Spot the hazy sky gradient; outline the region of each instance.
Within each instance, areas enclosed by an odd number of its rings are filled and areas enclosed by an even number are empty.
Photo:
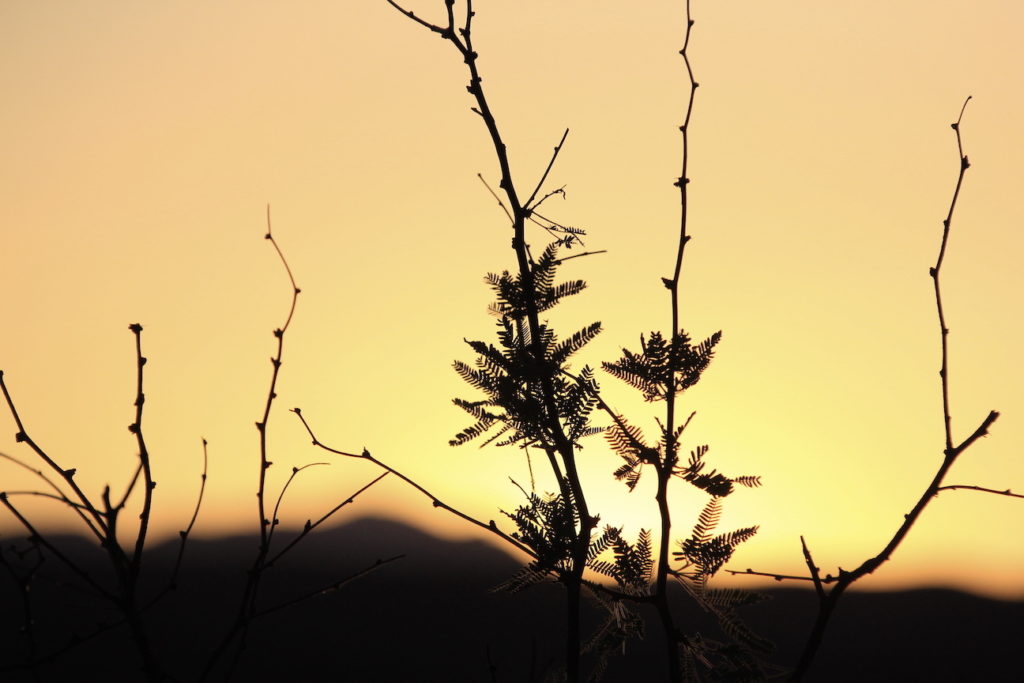
[[[449,398],[474,396],[449,366],[473,355],[462,339],[492,337],[483,273],[514,267],[506,220],[475,175],[498,181],[492,149],[467,94],[465,69],[455,50],[379,1],[161,3],[9,0],[0,5],[0,255],[0,366],[30,431],[90,491],[124,483],[134,466],[132,322],[143,323],[147,371],[146,435],[156,464],[156,529],[170,535],[188,520],[201,468],[200,436],[210,440],[209,497],[196,533],[256,530],[257,434],[277,328],[286,316],[290,287],[264,235],[264,206],[271,203],[276,234],[304,291],[286,345],[280,395],[270,427],[275,491],[293,466],[322,459],[287,408],[300,405],[326,442],[349,451],[367,447],[447,500],[486,520],[520,503],[508,476],[529,480],[521,451],[445,445],[467,422]],[[711,444],[710,464],[730,474],[761,474],[766,486],[728,498],[723,526],[762,525],[731,566],[802,573],[798,536],[804,533],[824,570],[852,567],[881,549],[931,478],[943,449],[937,325],[928,267],[933,264],[958,165],[951,122],[970,93],[962,131],[971,167],[955,219],[943,283],[949,324],[955,435],[964,439],[991,408],[1003,412],[990,435],[964,454],[948,481],[1024,491],[1024,364],[1020,363],[1024,179],[1023,7],[1011,1],[736,2],[695,2],[691,57],[700,86],[691,126],[691,241],[684,266],[683,321],[696,337],[724,330],[717,359],[682,405],[697,410],[688,445]],[[478,4],[474,36],[487,93],[508,142],[518,182],[532,187],[565,126],[572,132],[550,180],[568,196],[548,206],[553,218],[588,229],[587,246],[610,253],[565,264],[564,276],[589,280],[590,289],[553,312],[552,322],[565,333],[598,319],[606,330],[577,361],[597,365],[669,321],[666,290],[678,220],[678,174],[684,78],[681,60],[682,2],[528,1]],[[1018,597],[1024,595],[1024,500],[950,491],[934,503],[890,564],[860,585],[877,588],[935,583]],[[596,438],[584,457],[585,479],[605,520],[633,532],[657,524],[652,488],[630,494],[610,476],[619,460]],[[360,462],[312,469],[292,487],[281,514],[287,526],[319,514],[377,474]],[[452,536],[472,532],[395,480],[361,497],[351,514],[388,514]],[[648,428],[654,414],[609,375],[601,377],[609,401]],[[678,535],[686,535],[704,497],[679,485],[674,498]],[[6,410],[0,413],[0,451],[29,457]],[[4,490],[30,485],[15,468],[0,464]],[[444,3],[423,0],[408,5],[440,22]]]

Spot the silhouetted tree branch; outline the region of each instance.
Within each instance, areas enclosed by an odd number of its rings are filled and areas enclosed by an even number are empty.
[[[964,153],[960,127],[969,96],[957,120],[952,126],[956,136],[959,170],[948,212],[943,222],[943,231],[936,263],[928,271],[932,279],[940,334],[941,350],[940,378],[945,447],[942,460],[930,483],[889,541],[879,553],[861,563],[856,569],[849,571],[839,568],[837,576],[827,575],[822,579],[802,536],[801,542],[810,577],[801,577],[749,570],[731,573],[771,576],[777,580],[792,579],[813,581],[819,600],[818,613],[806,644],[790,680],[799,682],[806,675],[818,651],[828,624],[841,596],[851,584],[876,570],[890,558],[913,527],[926,507],[940,491],[955,488],[970,488],[996,494],[1024,497],[1005,491],[958,485],[943,486],[942,482],[960,455],[976,441],[987,434],[989,429],[999,416],[999,412],[991,411],[969,436],[956,445],[952,431],[950,407],[948,327],[941,294],[940,275],[947,248],[952,220],[966,171],[970,165],[967,157]],[[823,589],[825,584],[832,584],[828,590]]]
[[[273,331],[276,341],[276,353],[271,359],[272,373],[261,419],[256,424],[259,437],[258,507],[260,536],[257,552],[246,574],[246,579],[238,609],[220,642],[212,651],[199,679],[207,681],[221,660],[233,646],[233,653],[224,674],[224,681],[231,678],[246,647],[250,624],[257,618],[321,594],[335,590],[381,566],[401,558],[399,556],[377,561],[372,565],[329,585],[270,608],[258,607],[260,587],[264,574],[279,561],[312,531],[383,478],[379,476],[350,495],[320,518],[315,524],[308,520],[297,536],[274,555],[272,546],[275,530],[280,523],[278,514],[286,492],[299,473],[311,467],[327,463],[312,463],[294,467],[278,494],[271,515],[266,515],[267,471],[273,464],[268,455],[267,431],[274,403],[277,398],[277,385],[283,360],[284,340],[295,313],[298,296],[301,292],[285,256],[272,233],[269,204],[266,213],[267,230],[264,238],[271,243],[289,279],[292,295],[287,317],[283,325]]]
[[[157,681],[167,678],[163,667],[157,660],[150,643],[144,619],[139,586],[143,558],[152,511],[154,482],[148,447],[144,438],[143,421],[145,399],[144,390],[144,367],[147,361],[142,352],[141,336],[142,326],[136,323],[128,326],[134,336],[137,373],[134,421],[127,427],[135,437],[138,448],[138,464],[120,500],[115,505],[110,498],[110,487],[106,486],[101,495],[102,506],[96,505],[74,480],[77,469],[61,467],[28,433],[0,371],[0,386],[11,414],[17,426],[16,441],[26,443],[47,466],[58,474],[64,485],[71,491],[70,495],[43,472],[12,456],[4,455],[6,459],[32,472],[44,481],[55,493],[31,491],[0,492],[0,501],[30,534],[30,540],[40,548],[51,554],[76,575],[96,596],[113,604],[123,616],[142,662],[142,668],[148,680]],[[59,501],[75,513],[105,552],[116,581],[115,587],[102,586],[77,560],[59,549],[10,499],[10,495],[34,495]],[[118,537],[118,519],[141,479],[144,489],[139,520],[131,546],[131,552],[126,552]],[[32,667],[53,657],[49,655],[41,657],[34,656],[25,665]]]
[[[544,451],[559,487],[560,501],[549,512],[573,518],[561,530],[574,536],[564,551],[568,553],[568,572],[560,576],[567,594],[565,655],[568,680],[574,683],[580,679],[580,594],[592,533],[597,524],[597,517],[591,514],[577,469],[575,444],[566,432],[559,403],[564,396],[564,388],[557,385],[558,373],[550,370],[545,341],[552,333],[540,322],[539,313],[543,304],[538,298],[538,287],[546,287],[546,282],[537,282],[539,266],[531,257],[525,234],[526,224],[539,203],[548,197],[537,198],[568,134],[564,133],[545,170],[525,201],[521,199],[517,185],[513,179],[506,146],[484,91],[477,64],[478,55],[472,43],[472,23],[474,15],[472,0],[466,0],[464,24],[456,26],[453,0],[445,0],[446,23],[438,25],[423,19],[392,0],[387,0],[389,4],[411,20],[437,34],[456,49],[467,66],[470,78],[467,89],[476,102],[472,110],[481,117],[490,137],[500,172],[499,187],[504,194],[504,201],[499,200],[511,218],[513,231],[512,246],[516,256],[519,297],[516,309],[507,316],[510,334],[516,331],[518,341],[508,340],[523,353],[523,381],[532,386],[529,411],[536,411],[527,419],[537,427],[528,438]],[[570,230],[562,244],[569,245],[578,235]],[[529,503],[535,511],[544,503],[538,499]],[[473,347],[478,353],[486,347]],[[464,438],[472,438],[481,432],[476,432]],[[544,562],[553,566],[558,562]]]

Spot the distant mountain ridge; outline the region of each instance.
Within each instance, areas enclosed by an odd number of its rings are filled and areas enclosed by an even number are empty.
[[[446,541],[397,521],[364,518],[313,533],[265,577],[262,606],[279,604],[362,569],[380,557],[406,556],[339,590],[298,604],[254,622],[250,643],[233,681],[540,681],[548,663],[559,657],[562,619],[560,587],[543,585],[513,596],[490,590],[522,566],[514,558],[481,541]],[[1024,603],[990,600],[952,591],[923,590],[898,593],[850,593],[840,606],[810,681],[1022,681],[1019,655],[1024,629]],[[178,681],[194,681],[211,643],[225,630],[241,593],[245,570],[256,550],[255,537],[239,535],[216,539],[190,539],[178,589],[150,613],[153,638]],[[44,681],[84,680],[123,681],[140,680],[128,637],[115,632],[96,639],[39,670]],[[811,591],[783,589],[768,591],[774,599],[746,610],[748,624],[777,643],[777,663],[793,663],[813,616],[815,599]],[[87,632],[92,624],[116,617],[48,581],[38,585],[36,620],[39,637],[63,644],[69,625]],[[664,681],[655,631],[613,662],[605,681]],[[20,615],[12,582],[0,576],[0,666],[21,654]],[[165,575],[178,551],[173,539],[154,548],[147,556],[145,572]],[[679,601],[683,622],[707,628],[707,618],[684,601]],[[84,557],[89,548],[84,539],[63,539],[68,551]],[[278,529],[280,548],[297,532]],[[0,680],[31,681],[23,671]],[[55,561],[49,560],[46,572],[59,578]],[[103,559],[94,551],[90,563]]]

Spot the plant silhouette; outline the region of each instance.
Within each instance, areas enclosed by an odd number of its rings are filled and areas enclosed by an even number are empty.
[[[42,447],[24,421],[1,370],[0,385],[19,442],[31,451],[31,459],[0,452],[0,458],[38,478],[39,490],[2,490],[0,502],[27,534],[27,541],[0,547],[0,564],[19,602],[7,611],[19,614],[21,659],[0,662],[0,672],[18,672],[43,681],[48,665],[113,633],[122,634],[144,680],[237,680],[255,645],[259,620],[345,586],[403,557],[389,554],[313,588],[295,586],[284,600],[268,601],[266,588],[274,569],[312,534],[383,479],[400,480],[433,504],[498,539],[525,561],[495,586],[496,591],[536,594],[541,583],[560,586],[560,656],[546,667],[530,650],[530,680],[581,682],[600,679],[636,639],[650,636],[658,643],[658,681],[756,681],[778,678],[799,681],[818,673],[814,666],[841,598],[849,587],[891,560],[930,502],[944,491],[964,489],[1014,498],[1024,497],[1009,490],[946,482],[954,464],[1000,417],[994,409],[964,438],[956,438],[951,426],[949,329],[940,283],[956,206],[969,164],[961,135],[966,101],[954,125],[959,169],[934,264],[929,268],[941,338],[940,386],[945,445],[933,477],[880,551],[850,569],[822,574],[807,540],[799,538],[807,575],[727,567],[739,547],[757,537],[758,520],[720,529],[726,498],[763,485],[760,475],[720,472],[710,445],[690,439],[687,430],[697,417],[686,395],[714,366],[723,331],[696,331],[685,321],[683,264],[691,234],[689,196],[691,119],[698,87],[688,52],[694,23],[687,0],[680,52],[687,91],[681,122],[681,171],[672,183],[679,195],[679,224],[668,275],[651,280],[652,291],[668,293],[664,322],[649,325],[612,360],[579,361],[604,328],[597,320],[564,331],[555,323],[565,301],[586,302],[587,283],[575,274],[585,258],[605,253],[587,246],[588,231],[553,218],[546,203],[566,193],[548,182],[570,136],[565,129],[538,178],[526,182],[512,171],[508,146],[487,94],[475,43],[473,1],[438,0],[437,21],[424,18],[396,0],[385,1],[417,28],[436,34],[465,64],[473,112],[486,131],[497,170],[496,188],[478,175],[509,221],[502,239],[510,239],[512,265],[484,276],[492,295],[493,338],[466,340],[468,358],[454,361],[454,370],[470,389],[452,400],[469,420],[449,441],[451,446],[488,445],[521,450],[529,466],[530,481],[512,481],[522,495],[519,504],[490,519],[457,507],[368,449],[337,449],[321,440],[306,410],[292,409],[318,450],[378,467],[378,473],[285,539],[279,512],[292,482],[323,461],[294,466],[278,490],[267,480],[273,464],[267,434],[274,420],[286,338],[301,290],[271,230],[268,206],[266,235],[288,277],[292,300],[284,323],[276,329],[270,379],[257,427],[255,543],[237,579],[237,600],[221,613],[205,615],[218,629],[195,668],[183,674],[153,636],[157,613],[169,603],[188,569],[186,549],[200,514],[207,482],[207,441],[202,440],[203,466],[196,504],[181,535],[169,574],[154,577],[150,555],[157,467],[144,434],[144,366],[141,324],[130,325],[135,345],[136,387],[130,431],[137,445],[137,461],[123,491],[91,494],[75,481],[76,469]],[[796,660],[772,663],[772,642],[749,625],[742,608],[763,602],[765,594],[711,584],[720,572],[800,582],[813,589],[818,609]],[[654,479],[653,523],[634,534],[602,517],[595,491],[588,487],[589,449],[609,448],[622,463],[607,473],[631,491]],[[116,618],[95,621],[87,633],[71,632],[58,644],[39,636],[34,588],[47,581],[69,595],[80,591],[116,614]],[[99,579],[66,538],[40,527],[18,502],[21,497],[41,498],[64,507],[103,557],[106,575]],[[626,414],[601,392],[604,378],[634,389],[654,415]],[[702,503],[684,511],[670,505],[670,489],[677,481],[697,489]],[[55,564],[75,581],[65,585],[48,572]],[[486,651],[491,681],[503,673]],[[536,638],[542,626],[533,622],[518,630]],[[422,680],[444,680],[445,671],[424,671]],[[680,600],[713,623],[698,622]],[[397,594],[383,589],[381,603]]]

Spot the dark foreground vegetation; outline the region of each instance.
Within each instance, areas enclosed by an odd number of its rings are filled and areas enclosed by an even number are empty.
[[[943,448],[934,454],[934,474],[872,555],[830,572],[801,537],[806,575],[782,575],[764,568],[741,572],[802,583],[808,590],[775,591],[769,599],[709,582],[759,529],[754,519],[731,531],[717,528],[728,495],[762,485],[756,474],[718,472],[706,457],[710,448],[683,433],[696,414],[683,397],[709,367],[722,332],[685,328],[683,261],[688,241],[690,118],[698,85],[687,54],[693,22],[687,1],[679,54],[688,98],[680,114],[681,172],[672,182],[681,204],[673,259],[651,272],[652,296],[665,297],[664,314],[614,359],[592,366],[569,363],[602,329],[596,310],[587,327],[556,331],[549,312],[587,287],[574,274],[582,257],[605,253],[584,244],[585,230],[544,216],[565,191],[549,179],[570,132],[561,133],[546,166],[527,178],[513,172],[503,132],[491,110],[473,41],[474,5],[443,0],[429,20],[391,0],[412,28],[433,36],[464,65],[472,111],[489,135],[496,167],[478,177],[497,202],[511,250],[505,270],[487,272],[496,326],[491,340],[467,340],[473,361],[457,360],[454,367],[473,392],[453,401],[470,416],[467,426],[449,441],[453,447],[473,442],[521,449],[531,465],[520,506],[495,522],[455,509],[390,464],[386,454],[345,450],[296,407],[292,411],[321,452],[374,464],[381,473],[296,532],[277,516],[291,481],[317,462],[294,467],[280,490],[267,483],[273,460],[267,435],[279,424],[278,382],[300,289],[267,219],[266,235],[288,273],[292,302],[276,339],[253,465],[257,534],[186,544],[200,511],[207,476],[204,467],[194,512],[179,541],[154,547],[149,534],[156,481],[144,432],[144,366],[141,324],[134,324],[136,393],[130,430],[138,445],[138,463],[124,491],[87,492],[75,481],[76,467],[37,443],[0,371],[0,388],[25,454],[0,456],[37,477],[38,490],[0,491],[0,502],[23,529],[24,546],[13,535],[0,555],[8,580],[0,584],[0,673],[6,680],[175,681],[673,681],[982,681],[1021,680],[1018,654],[1024,605],[993,602],[949,592],[923,591],[885,596],[853,593],[836,609],[846,590],[890,561],[932,500],[945,490],[966,489],[1020,499],[1011,489],[947,483],[947,475],[964,452],[988,432],[1000,415],[993,409],[963,432],[952,428],[949,332],[939,280],[968,161],[960,131],[967,100],[953,125],[956,147],[955,182],[929,269],[937,322],[936,424],[941,414]],[[455,547],[394,523],[368,520],[329,530],[326,521],[385,476],[404,481],[414,494],[501,540],[519,561],[479,543]],[[634,537],[601,516],[596,493],[585,485],[582,439],[602,434],[623,463],[611,474],[632,491],[642,476],[657,485],[648,526]],[[28,496],[62,504],[91,539],[59,538],[36,525],[21,503]],[[659,414],[627,416],[602,395],[598,377],[630,385]],[[673,516],[669,487],[695,486],[705,497],[700,509]]]
[[[517,595],[489,590],[520,569],[517,560],[480,542],[447,542],[394,522],[364,519],[316,534],[287,561],[266,575],[264,597],[268,606],[288,599],[299,588],[315,588],[401,550],[411,561],[391,563],[343,590],[262,617],[253,627],[234,681],[544,681],[561,654],[561,590],[554,585],[537,585]],[[1020,681],[1018,651],[1024,614],[1024,602],[1002,602],[945,590],[917,590],[898,593],[851,593],[832,623],[832,637],[823,644],[813,681]],[[177,591],[151,613],[154,647],[177,681],[196,679],[235,602],[252,548],[251,537],[233,537],[213,541],[195,540],[188,569]],[[36,671],[3,671],[0,680],[13,682],[86,680],[135,681],[140,675],[138,656],[122,626],[83,644]],[[74,631],[86,635],[98,623],[118,617],[84,595],[78,599],[53,581],[62,573],[57,563],[48,563],[35,583],[36,631],[41,652],[64,644]],[[811,590],[780,589],[769,591],[771,599],[743,611],[748,624],[776,642],[775,662],[788,663],[798,656],[817,605]],[[629,643],[625,656],[610,660],[606,681],[643,681],[664,679],[656,629],[648,629],[648,637]],[[0,661],[9,664],[24,657],[24,640],[19,634],[20,614],[7,608],[1,613]],[[693,625],[713,626],[690,601],[673,592],[674,608]],[[151,570],[170,569],[177,553],[174,543],[153,547]],[[10,607],[19,603],[12,582],[3,582],[0,603]],[[593,628],[603,617],[601,607],[591,605],[583,612]],[[66,545],[83,554],[95,552],[85,541]],[[333,551],[337,548],[350,549],[346,556]],[[102,556],[94,562],[100,572]]]

